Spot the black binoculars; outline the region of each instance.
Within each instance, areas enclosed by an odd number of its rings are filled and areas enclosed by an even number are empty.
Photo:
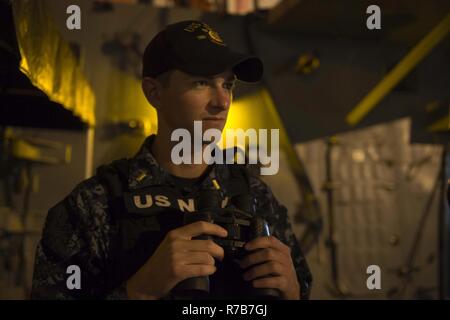
[[[242,275],[244,271],[239,266],[236,259],[241,259],[250,253],[244,247],[245,243],[262,236],[269,236],[270,234],[267,222],[261,217],[255,215],[255,204],[250,194],[236,196],[231,199],[232,206],[225,208],[220,207],[221,196],[218,190],[206,190],[201,192],[197,206],[197,211],[193,213],[186,213],[183,220],[184,225],[199,221],[204,221],[217,224],[228,231],[227,238],[204,235],[194,238],[204,240],[211,239],[224,249],[225,256],[223,261],[216,261],[217,270],[214,275],[190,278],[179,283],[172,291],[172,296],[176,299],[221,299],[225,298],[240,299],[276,300],[281,298],[280,290],[268,288],[253,288],[250,283],[243,280]]]

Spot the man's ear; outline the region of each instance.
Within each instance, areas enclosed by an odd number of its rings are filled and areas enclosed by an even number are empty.
[[[156,79],[148,77],[144,77],[142,80],[142,89],[144,94],[148,101],[155,109],[159,109],[161,105],[161,95],[162,87],[161,85]]]

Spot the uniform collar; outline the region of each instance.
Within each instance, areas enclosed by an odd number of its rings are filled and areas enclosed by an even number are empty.
[[[128,186],[130,190],[134,190],[156,185],[169,185],[177,187],[175,181],[170,174],[162,167],[159,164],[151,152],[151,147],[156,135],[151,135],[146,138],[140,149],[134,157],[130,159],[129,173]],[[223,180],[224,174],[226,174],[225,165],[216,164],[205,178],[199,183],[198,187],[205,188],[214,188],[213,179],[220,185]],[[193,187],[184,191],[195,191]]]

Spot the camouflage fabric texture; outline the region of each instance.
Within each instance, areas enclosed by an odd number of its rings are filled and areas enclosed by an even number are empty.
[[[115,230],[111,225],[111,216],[108,199],[109,195],[108,191],[96,175],[77,185],[69,195],[49,210],[43,230],[42,237],[36,250],[31,299],[127,299],[125,282],[111,290],[107,291],[105,272],[112,241],[116,235]],[[312,278],[307,262],[292,230],[287,211],[275,198],[268,186],[257,177],[250,176],[250,190],[257,200],[258,206],[257,210],[266,220],[273,235],[291,248],[291,254],[301,289],[301,299],[308,299],[310,294]],[[169,173],[159,166],[149,150],[154,136],[149,136],[137,154],[129,160],[128,190],[136,190],[157,184],[173,188],[179,187]],[[230,177],[229,165],[216,164],[210,174],[201,181],[200,188],[211,186],[213,177],[223,186]],[[81,290],[69,290],[66,283],[68,277],[67,268],[71,265],[78,265],[82,271],[82,281]],[[189,192],[193,190],[183,190]]]

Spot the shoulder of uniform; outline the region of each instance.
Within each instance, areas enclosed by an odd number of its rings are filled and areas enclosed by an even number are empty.
[[[83,215],[87,215],[91,210],[93,206],[100,205],[107,202],[107,196],[105,187],[101,184],[97,176],[93,176],[78,183],[75,187],[63,201],[67,207],[75,210]]]
[[[111,173],[115,170],[114,167],[115,161],[109,164],[100,166],[97,170],[95,175],[78,183],[67,196],[53,207],[52,209],[59,211],[64,210],[74,211],[77,215],[85,216],[89,216],[92,211],[99,212],[106,208],[109,198],[111,195],[103,178],[106,172]]]
[[[96,170],[96,172],[95,177],[100,181],[104,175],[112,175],[110,174],[118,175],[121,177],[127,177],[129,172],[130,163],[130,159],[124,158],[116,160],[104,165],[100,165]]]
[[[250,187],[253,192],[261,193],[273,196],[271,189],[266,182],[265,182],[258,176],[254,174],[250,173],[249,174],[249,179]]]
[[[95,177],[98,183],[100,183],[107,190],[105,191],[115,196],[117,196],[121,194],[126,187],[127,189],[129,175],[130,163],[130,159],[122,158],[114,161],[108,164],[100,166],[97,168]]]
[[[60,257],[67,258],[75,254],[80,250],[81,246],[86,245],[85,241],[94,241],[93,230],[102,229],[106,224],[105,197],[104,190],[94,176],[77,184],[75,188],[63,199],[48,210],[48,212],[42,234],[42,242],[48,252],[53,253]]]
[[[269,185],[260,177],[255,175],[250,175],[250,189],[257,202],[259,210],[263,211],[271,217],[266,217],[273,223],[274,223],[273,219],[279,219],[278,215],[286,210],[284,206],[278,201]]]

